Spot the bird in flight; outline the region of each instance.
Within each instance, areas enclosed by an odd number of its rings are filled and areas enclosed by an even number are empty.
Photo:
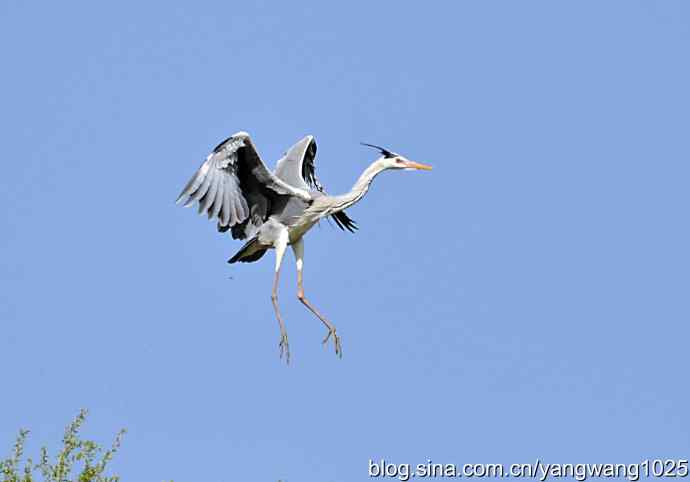
[[[363,145],[377,149],[381,155],[362,173],[349,193],[333,196],[327,194],[315,176],[315,159],[317,147],[313,136],[306,136],[289,149],[277,163],[275,171],[271,172],[260,157],[249,135],[245,132],[238,132],[220,143],[209,155],[178,196],[177,201],[187,207],[197,202],[199,213],[217,221],[217,229],[221,232],[229,231],[234,239],[247,240],[228,263],[257,261],[270,249],[276,250],[275,273],[271,299],[280,330],[279,352],[289,365],[290,355],[287,332],[279,309],[277,292],[281,265],[287,246],[291,246],[296,259],[297,275],[297,297],[328,329],[323,345],[332,337],[336,355],[342,357],[341,341],[335,326],[304,296],[303,281],[304,253],[303,235],[322,219],[330,217],[341,229],[353,232],[358,226],[344,211],[362,199],[367,192],[375,176],[385,170],[431,170],[431,166],[415,162],[381,147],[368,144]]]

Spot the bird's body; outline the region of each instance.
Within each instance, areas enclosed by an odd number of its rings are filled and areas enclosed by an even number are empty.
[[[243,247],[230,259],[229,263],[258,261],[269,249],[276,249],[276,264],[272,300],[281,331],[280,347],[289,362],[289,352],[287,336],[277,302],[277,288],[281,263],[287,246],[291,246],[296,257],[298,276],[298,299],[322,321],[329,331],[324,343],[333,335],[337,355],[341,355],[340,340],[333,325],[305,298],[302,283],[304,248],[303,236],[322,219],[331,217],[341,229],[353,232],[357,227],[344,210],[359,201],[366,193],[375,176],[386,169],[430,169],[430,167],[410,161],[379,147],[383,155],[366,169],[349,193],[333,196],[327,195],[315,175],[314,161],[316,153],[316,144],[313,136],[307,136],[294,145],[278,162],[275,172],[269,171],[257,153],[248,134],[239,132],[219,144],[184,188],[177,201],[185,201],[185,206],[198,202],[199,212],[218,219],[218,231],[223,232],[230,230],[233,239],[247,239]]]
[[[276,205],[275,210],[262,224],[255,235],[229,262],[233,263],[238,261],[243,262],[257,261],[256,254],[260,252],[262,257],[266,250],[275,248],[278,240],[283,233],[287,233],[287,244],[292,245],[300,241],[306,232],[322,218],[317,212],[309,210],[309,203],[297,198],[290,198],[283,203]]]

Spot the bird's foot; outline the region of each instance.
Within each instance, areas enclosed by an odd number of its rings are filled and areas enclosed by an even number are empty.
[[[333,336],[335,348],[335,352],[338,357],[342,359],[342,352],[341,341],[339,335],[337,335],[335,328],[331,328],[326,336],[322,342],[324,345],[327,343],[331,336]]]
[[[287,333],[282,333],[281,338],[279,344],[280,356],[281,360],[285,355],[286,362],[289,366],[290,360],[290,353],[288,340]]]

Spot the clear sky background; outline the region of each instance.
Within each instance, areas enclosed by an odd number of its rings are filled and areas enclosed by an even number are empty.
[[[367,480],[367,459],[442,463],[635,462],[654,457],[688,457],[690,450],[689,309],[690,5],[684,1],[302,2],[118,2],[114,4],[4,1],[0,4],[2,174],[0,178],[0,364],[2,371],[0,443],[7,453],[20,426],[33,430],[29,450],[59,442],[65,425],[83,406],[92,412],[83,434],[107,444],[121,426],[129,430],[113,468],[127,480],[324,482]],[[343,337],[343,360],[321,345],[324,327],[297,302],[294,259],[288,252],[281,284],[281,299],[294,361],[288,368],[278,358],[279,333],[270,302],[274,253],[254,264],[229,266],[226,261],[242,244],[216,232],[214,224],[173,204],[177,194],[213,146],[237,130],[247,130],[270,166],[298,138],[311,133],[318,139],[317,173],[330,193],[346,192],[375,155],[357,143],[375,142],[435,168],[430,172],[386,172],[377,178],[368,196],[349,212],[362,228],[353,236],[323,222],[306,236],[305,287],[313,302],[331,317]]]

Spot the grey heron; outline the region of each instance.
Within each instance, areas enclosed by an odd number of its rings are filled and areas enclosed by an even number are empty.
[[[277,292],[281,265],[287,246],[291,246],[296,259],[297,275],[297,297],[328,329],[323,345],[332,337],[337,356],[342,356],[341,341],[334,325],[305,297],[303,285],[304,251],[303,235],[321,219],[331,217],[341,229],[354,232],[357,224],[343,211],[361,200],[367,192],[373,180],[380,172],[390,169],[405,169],[430,170],[431,166],[415,162],[389,150],[369,144],[362,144],[379,150],[380,156],[361,174],[349,193],[334,196],[328,195],[315,176],[316,143],[313,136],[306,136],[289,149],[278,162],[274,172],[270,171],[260,157],[249,135],[244,132],[238,132],[220,143],[209,155],[178,196],[177,201],[187,207],[198,201],[198,211],[217,221],[217,229],[221,232],[230,231],[233,239],[247,240],[237,253],[229,259],[228,263],[257,261],[270,249],[276,249],[275,270],[271,299],[280,330],[279,352],[289,364],[290,356],[287,332],[279,309]]]

